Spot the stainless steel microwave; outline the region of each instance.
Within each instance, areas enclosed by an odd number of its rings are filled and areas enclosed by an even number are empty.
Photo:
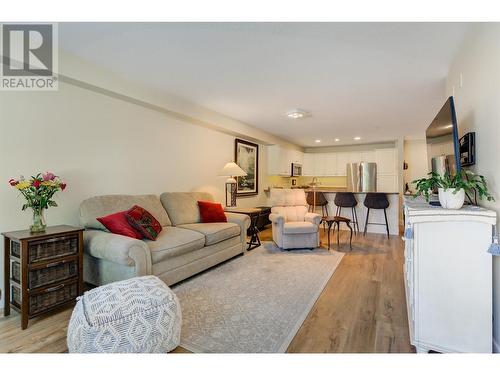
[[[291,177],[297,177],[302,176],[302,164],[294,163],[292,163],[291,166]]]

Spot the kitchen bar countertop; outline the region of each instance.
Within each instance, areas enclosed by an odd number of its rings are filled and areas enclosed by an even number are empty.
[[[315,189],[309,188],[304,190],[307,192],[313,192],[313,191],[325,193],[327,193],[348,192],[346,188],[337,188],[323,187],[319,187]],[[376,193],[395,194],[400,194],[397,192],[378,192]],[[351,192],[354,194],[365,194],[369,192],[367,192]]]
[[[347,192],[348,192],[346,187],[336,186],[320,186],[315,189],[316,192],[328,193]],[[271,189],[275,188],[276,189],[282,189],[282,187],[273,187],[271,188],[265,189],[264,192],[269,193]],[[307,192],[312,192],[314,188],[310,187],[312,188],[305,188],[304,191]],[[379,193],[392,194],[399,194],[399,192],[381,192]],[[368,192],[353,192],[351,193],[358,194],[365,194]],[[297,188],[293,188],[291,189],[295,189]]]

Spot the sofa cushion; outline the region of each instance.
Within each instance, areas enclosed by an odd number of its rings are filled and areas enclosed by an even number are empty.
[[[199,223],[201,222],[201,218],[198,205],[198,201],[213,201],[213,197],[209,193],[199,192],[180,193],[174,192],[168,192],[161,194],[160,199],[163,206],[167,212],[172,224],[176,226],[183,224]]]
[[[109,215],[121,211],[127,211],[135,205],[141,206],[153,215],[163,227],[171,225],[171,222],[157,195],[104,195],[90,198],[83,201],[80,206],[80,222],[85,228],[89,228],[105,230],[106,229],[96,218]]]
[[[288,234],[301,234],[314,233],[318,231],[317,226],[310,222],[286,222],[284,225],[283,229],[283,233]]]
[[[137,231],[145,238],[151,240],[155,240],[160,232],[162,231],[162,226],[150,212],[139,206],[134,205],[131,209],[127,211],[125,215],[127,220],[132,227]]]
[[[155,241],[145,241],[151,251],[151,257],[153,265],[166,259],[180,255],[203,248],[205,245],[205,236],[199,232],[182,228],[174,227],[163,227],[163,229],[158,236]]]
[[[195,231],[200,233],[205,236],[205,242],[206,246],[208,246],[225,240],[234,237],[239,236],[241,232],[241,227],[234,223],[197,223],[193,224],[184,224],[179,226],[179,227]]]

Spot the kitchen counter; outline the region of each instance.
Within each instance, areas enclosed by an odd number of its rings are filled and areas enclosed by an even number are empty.
[[[313,192],[313,191],[325,193],[327,193],[348,192],[346,188],[332,187],[319,187],[313,190],[312,188],[305,189],[306,192]],[[397,192],[381,192],[379,193],[392,194],[400,194]],[[351,192],[354,194],[365,194],[368,192]]]
[[[399,235],[399,223],[400,205],[398,192],[380,192],[387,194],[389,202],[389,206],[386,210],[390,233],[392,235]],[[315,191],[320,192],[324,194],[328,202],[327,206],[329,215],[335,215],[337,208],[334,203],[336,193],[341,192],[347,192],[347,188],[342,186],[323,186],[318,187]],[[369,225],[367,231],[373,233],[386,233],[384,214],[383,210],[372,209],[370,212],[370,223],[380,223],[385,225]],[[363,204],[367,192],[353,192],[358,203],[356,209],[360,231],[363,232],[366,219],[367,208]],[[350,208],[343,208],[340,215],[352,219],[352,212]],[[316,212],[322,214],[322,207],[316,207]],[[313,188],[307,188],[304,192],[313,192]],[[264,190],[269,194],[269,189]]]
[[[386,211],[390,235],[399,235],[399,216],[400,212],[399,205],[399,193],[391,192],[386,192],[389,202],[389,206]],[[370,209],[370,215],[369,222],[383,224],[385,225],[368,225],[367,230],[368,233],[377,233],[386,234],[384,211],[381,209]],[[353,192],[358,203],[356,207],[356,212],[361,233],[364,229],[366,219],[367,209],[363,203],[367,192]],[[336,213],[337,207],[334,203],[336,192],[346,192],[346,190],[337,191],[327,190],[315,190],[320,191],[324,194],[328,202],[328,211],[329,215],[333,215]],[[352,213],[351,208],[342,208],[340,215],[352,219]],[[316,212],[321,213],[321,207],[317,207]],[[305,191],[313,191],[311,188]]]

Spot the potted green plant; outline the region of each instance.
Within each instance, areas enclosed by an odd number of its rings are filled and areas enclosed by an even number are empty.
[[[413,181],[416,186],[417,193],[414,196],[424,195],[428,202],[430,194],[433,190],[437,189],[440,203],[443,208],[454,209],[460,209],[463,205],[466,194],[472,203],[477,204],[477,195],[482,199],[490,201],[494,200],[493,196],[489,193],[484,176],[475,174],[471,171],[462,169],[460,173],[452,175],[447,171],[443,176],[433,172],[428,173],[429,177]],[[469,194],[474,195],[474,203],[472,201]]]

